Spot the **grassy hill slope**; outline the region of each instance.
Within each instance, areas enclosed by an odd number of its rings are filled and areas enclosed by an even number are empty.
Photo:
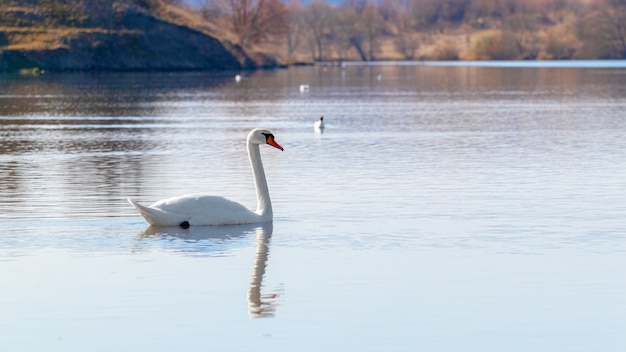
[[[46,7],[14,1],[13,6],[4,5],[0,17],[0,71],[13,71],[26,68],[38,68],[52,71],[73,70],[211,70],[244,69],[277,66],[276,60],[260,55],[253,55],[254,59],[243,50],[230,41],[227,34],[205,22],[194,18],[194,14],[159,1],[152,1],[148,4],[140,1],[117,1],[106,7],[111,13],[101,18],[91,18],[78,11],[67,9],[52,16]]]

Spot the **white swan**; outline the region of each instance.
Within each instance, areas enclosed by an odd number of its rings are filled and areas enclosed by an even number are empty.
[[[299,89],[301,93],[308,92],[309,90],[309,85],[307,84],[303,84],[299,86]]]
[[[265,175],[261,159],[259,147],[260,144],[268,144],[282,151],[283,149],[274,139],[273,135],[269,130],[257,128],[252,130],[247,137],[247,150],[255,182],[258,205],[256,211],[252,211],[240,204],[222,197],[197,194],[186,195],[158,201],[149,206],[142,205],[130,198],[128,200],[141,214],[149,224],[160,226],[179,226],[186,228],[192,225],[229,225],[258,223],[271,221],[273,217],[272,207]]]
[[[322,116],[321,115],[320,119],[314,122],[314,128],[317,130],[323,130],[325,128],[324,125],[324,117]]]

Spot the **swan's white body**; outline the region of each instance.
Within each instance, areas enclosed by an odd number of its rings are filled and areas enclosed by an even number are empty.
[[[161,200],[149,206],[142,205],[130,198],[128,200],[141,214],[149,224],[159,226],[228,225],[258,223],[272,221],[273,213],[266,179],[260,155],[259,144],[268,144],[283,151],[283,148],[275,142],[273,134],[266,129],[254,129],[248,134],[247,141],[248,154],[251,165],[256,187],[258,205],[256,211],[252,211],[241,204],[222,197],[198,194],[193,194]]]
[[[323,115],[320,119],[314,122],[314,128],[318,130],[323,130],[325,128],[324,125],[324,118]]]

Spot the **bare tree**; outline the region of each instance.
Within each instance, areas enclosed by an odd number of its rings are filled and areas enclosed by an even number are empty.
[[[303,18],[304,18],[304,12],[303,8],[301,4],[298,0],[295,0],[288,4],[288,20],[290,29],[286,32],[287,54],[289,58],[293,57],[296,51],[299,47],[303,36],[305,25]]]
[[[353,2],[345,4],[338,12],[337,11],[335,25],[333,28],[333,36],[335,44],[341,52],[347,52],[349,48],[355,49],[359,57],[363,62],[368,60],[366,44],[366,34],[361,26],[360,15],[360,9]]]
[[[418,28],[419,28],[419,8],[414,0],[381,0],[378,6],[378,12],[393,34],[393,43],[397,51],[407,60],[414,60],[420,44]]]
[[[383,32],[383,21],[374,4],[369,3],[364,0],[353,0],[345,3],[338,13],[334,30],[336,41],[340,41],[340,44],[346,45],[354,48],[362,61],[373,60],[378,49],[380,36]]]
[[[313,60],[324,60],[324,47],[330,34],[331,28],[333,21],[333,8],[325,2],[321,0],[313,0],[309,6],[305,10],[303,15],[304,24],[309,36],[307,37]]]
[[[368,60],[374,60],[376,55],[380,51],[379,44],[381,35],[385,32],[385,25],[375,5],[369,2],[365,7],[362,14],[363,26],[365,30],[368,49]]]
[[[288,29],[287,8],[280,0],[207,0],[205,4],[206,9],[205,13],[209,13],[215,16],[225,16],[232,31],[237,37],[239,46],[247,47],[253,44],[258,44],[267,41],[270,36],[279,36],[284,34]]]
[[[414,60],[420,44],[418,34],[415,30],[415,24],[414,17],[407,14],[401,14],[396,22],[396,36],[394,42],[396,48],[403,56],[407,60]]]
[[[608,6],[600,6],[586,17],[582,24],[583,51],[582,55],[589,58],[606,59],[621,59],[626,58],[626,0],[608,0]]]
[[[610,9],[602,10],[602,16],[606,20],[604,29],[605,31],[605,38],[610,44],[617,58],[626,58],[626,0],[611,0],[610,3],[612,5]]]
[[[503,27],[510,34],[509,37],[513,41],[513,45],[517,46],[520,57],[517,59],[535,59],[539,53],[540,45],[537,35],[537,22],[534,16],[524,12],[520,12],[513,15],[508,16],[506,23]]]

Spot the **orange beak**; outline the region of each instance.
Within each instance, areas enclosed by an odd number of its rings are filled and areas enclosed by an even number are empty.
[[[282,151],[284,150],[282,146],[281,146],[274,140],[273,136],[269,136],[267,139],[267,144],[268,144],[276,148],[281,150]]]

